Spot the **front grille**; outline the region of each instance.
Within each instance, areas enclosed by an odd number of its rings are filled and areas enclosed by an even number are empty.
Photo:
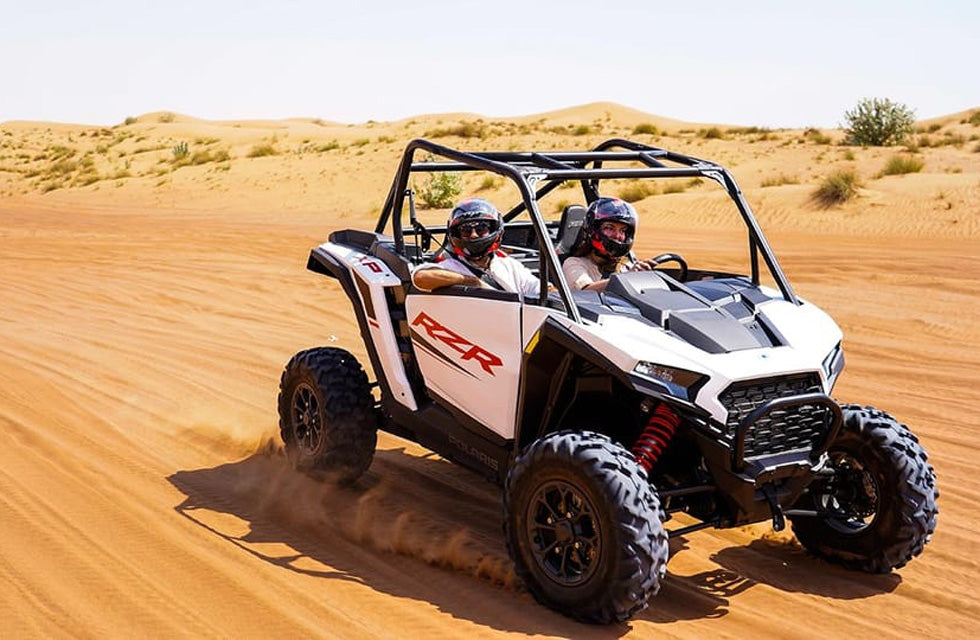
[[[748,429],[744,443],[744,457],[750,458],[793,451],[810,451],[822,441],[832,421],[830,409],[820,405],[801,405],[775,410],[764,416]],[[730,443],[734,443],[737,425],[757,407],[773,399],[823,391],[816,373],[794,376],[732,383],[718,398],[728,411],[726,435]]]

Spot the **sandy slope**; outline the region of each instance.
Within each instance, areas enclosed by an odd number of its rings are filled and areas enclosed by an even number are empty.
[[[841,400],[879,405],[914,427],[931,456],[941,488],[939,529],[924,555],[891,576],[854,575],[807,557],[787,533],[775,534],[765,524],[732,531],[704,531],[673,540],[668,581],[650,608],[625,626],[585,628],[536,605],[515,580],[501,540],[497,489],[415,446],[382,433],[373,468],[353,490],[330,489],[292,473],[278,449],[275,408],[279,371],[293,351],[330,342],[363,353],[346,301],[335,285],[304,270],[307,252],[333,228],[370,225],[404,138],[441,125],[433,119],[351,126],[301,121],[233,125],[178,119],[163,145],[181,137],[214,138],[234,152],[226,170],[210,164],[44,192],[24,171],[0,173],[0,589],[3,637],[494,637],[513,634],[564,637],[736,637],[969,636],[979,619],[980,537],[977,530],[980,376],[980,259],[977,155],[968,148],[929,149],[923,174],[871,179],[886,152],[860,149],[854,163],[870,176],[861,200],[837,210],[819,210],[806,203],[814,179],[838,148],[797,144],[765,153],[747,140],[664,139],[697,154],[729,161],[751,197],[798,292],[833,313],[847,335],[848,367],[836,393]],[[644,199],[641,211],[668,204],[673,220],[657,239],[642,238],[640,252],[653,252],[696,228],[709,240],[713,200],[694,192]],[[297,146],[312,128],[329,129],[321,140],[371,138],[372,143],[328,152],[246,158],[244,152],[274,129]],[[85,128],[8,122],[0,134],[38,150]],[[571,122],[619,124],[609,104],[559,114]],[[538,130],[518,135],[521,146],[537,141],[567,147],[596,142]],[[801,183],[762,189],[763,178],[787,172],[797,173]],[[637,124],[627,112],[619,134]]]

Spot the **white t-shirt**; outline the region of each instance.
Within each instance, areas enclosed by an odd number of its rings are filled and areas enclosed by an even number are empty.
[[[569,286],[573,290],[578,290],[583,289],[590,284],[605,278],[602,274],[597,264],[588,256],[574,256],[566,259],[562,266],[563,273]],[[625,261],[621,261],[617,266],[616,272],[624,272],[628,270],[628,265]]]
[[[487,270],[492,278],[503,290],[515,293],[521,293],[526,296],[537,296],[539,292],[539,279],[526,267],[519,261],[501,252],[497,252],[491,259]],[[448,254],[445,259],[438,262],[425,263],[417,267],[416,271],[424,269],[439,268],[465,275],[478,275],[454,256]]]

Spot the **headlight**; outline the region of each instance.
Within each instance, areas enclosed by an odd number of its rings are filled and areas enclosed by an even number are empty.
[[[825,358],[822,364],[824,372],[829,382],[830,387],[833,388],[837,378],[844,368],[844,356],[842,348],[842,343],[838,343]]]
[[[698,373],[645,361],[640,361],[634,366],[633,373],[646,379],[652,381],[665,388],[670,395],[692,401],[694,396],[707,377]]]

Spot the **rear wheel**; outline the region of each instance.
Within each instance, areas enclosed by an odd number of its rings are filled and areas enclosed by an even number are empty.
[[[287,455],[293,467],[312,476],[341,484],[351,484],[370,466],[376,446],[377,427],[370,387],[366,374],[354,356],[342,349],[324,347],[306,350],[296,354],[286,366],[282,374],[278,401],[280,431]]]
[[[840,433],[828,451],[828,474],[815,480],[794,508],[816,512],[817,516],[791,515],[793,530],[802,545],[816,556],[852,569],[876,573],[885,573],[902,566],[921,552],[935,530],[938,512],[935,474],[924,450],[907,427],[889,415],[874,408],[845,405],[842,409],[844,421]]]
[[[647,606],[648,599],[659,591],[669,554],[658,497],[632,455],[605,436],[596,433],[564,431],[550,434],[529,445],[516,460],[508,475],[504,497],[506,542],[517,572],[537,601],[575,619],[595,623],[609,623],[624,620]]]

